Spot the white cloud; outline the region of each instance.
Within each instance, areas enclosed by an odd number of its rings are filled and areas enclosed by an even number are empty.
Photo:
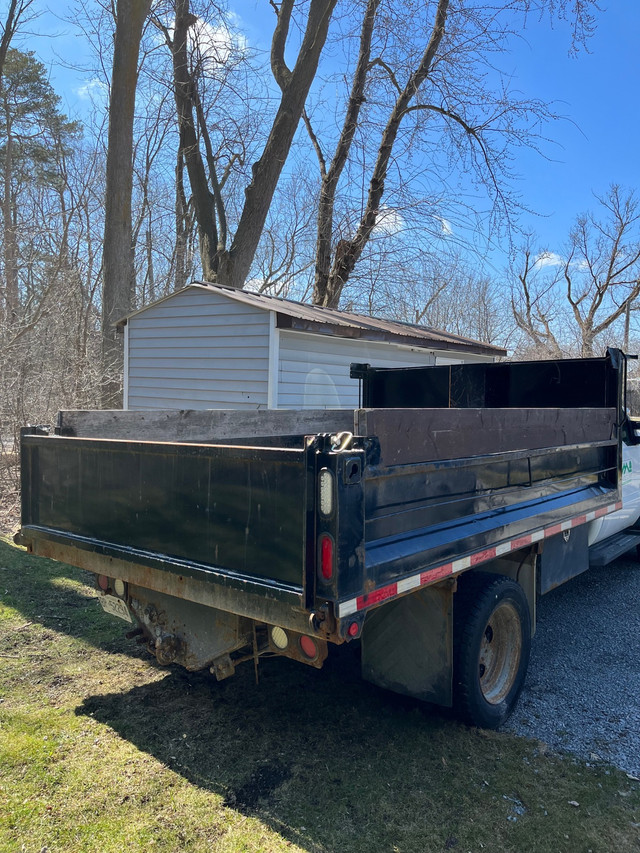
[[[224,22],[215,25],[211,24],[200,18],[188,29],[188,48],[191,55],[197,58],[206,74],[215,77],[218,70],[228,62],[232,55],[243,54],[248,50],[248,42],[246,38],[240,31],[240,17],[230,12],[227,17],[230,27]],[[172,19],[167,27],[170,38],[174,38],[174,22]],[[157,37],[160,42],[163,38],[159,32]]]
[[[403,217],[397,210],[383,206],[379,210],[376,218],[375,231],[386,236],[392,236],[398,234],[404,229],[405,223]]]
[[[451,223],[442,217],[441,222],[441,231],[444,236],[451,236],[453,233],[453,229]]]
[[[103,81],[97,78],[94,78],[86,83],[74,89],[75,94],[80,100],[92,101],[95,99],[102,99],[107,96],[108,88],[107,84]]]
[[[247,46],[245,37],[232,32],[224,25],[212,25],[199,18],[194,26],[189,29],[190,49],[198,53],[205,66],[205,72],[214,73],[217,68],[227,63],[232,54],[245,51]]]
[[[542,252],[535,260],[534,264],[542,268],[545,267],[555,267],[564,265],[565,261],[560,254],[552,252]]]

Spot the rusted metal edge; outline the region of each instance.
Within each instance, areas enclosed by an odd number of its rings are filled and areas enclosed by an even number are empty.
[[[105,558],[109,560],[116,559],[124,564],[139,563],[153,569],[184,578],[188,577],[224,588],[238,589],[244,592],[254,590],[261,596],[298,605],[303,599],[303,587],[276,581],[245,576],[238,573],[229,573],[221,568],[195,563],[179,558],[113,544],[70,533],[65,533],[38,525],[24,525],[16,538],[17,542],[28,547],[45,542],[49,542],[78,551]],[[84,561],[75,565],[94,571]]]
[[[60,541],[61,537],[50,537],[45,531],[32,527],[24,527],[17,537],[19,543],[27,546],[32,553],[82,568],[96,574],[103,574],[111,578],[119,578],[128,583],[266,623],[276,625],[303,634],[313,635],[336,642],[343,642],[339,637],[328,637],[326,632],[312,622],[310,612],[305,610],[302,593],[280,589],[276,598],[273,594],[275,590],[256,584],[237,582],[232,585],[223,585],[211,577],[204,579],[148,564],[142,561],[135,562],[94,550],[83,549],[79,544]]]

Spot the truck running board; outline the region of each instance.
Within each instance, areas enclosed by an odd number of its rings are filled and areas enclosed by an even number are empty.
[[[589,563],[590,567],[602,567],[607,565],[614,560],[637,547],[640,543],[640,531],[636,532],[627,530],[614,535],[593,546],[589,550]]]

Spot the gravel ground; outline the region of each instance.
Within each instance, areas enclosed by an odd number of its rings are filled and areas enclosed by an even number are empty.
[[[527,681],[518,705],[504,728],[518,734],[538,739],[556,750],[569,751],[587,761],[607,761],[636,776],[640,776],[640,562],[625,557],[604,568],[594,568],[543,597],[539,603],[537,632],[532,642],[532,652]]]

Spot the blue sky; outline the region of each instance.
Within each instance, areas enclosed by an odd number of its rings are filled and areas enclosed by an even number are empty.
[[[539,235],[539,246],[558,252],[576,214],[596,206],[594,194],[604,194],[611,182],[640,190],[638,153],[640,70],[638,47],[640,40],[640,0],[603,0],[596,33],[577,56],[569,56],[570,34],[567,26],[560,23],[550,28],[548,21],[531,20],[521,40],[517,40],[510,56],[505,59],[504,68],[513,75],[513,85],[529,96],[553,102],[555,110],[567,119],[550,124],[543,132],[557,143],[545,145],[548,160],[532,152],[520,152],[513,168],[521,177],[516,186],[525,205],[541,215],[523,215],[522,225]],[[71,25],[57,21],[51,14],[44,14],[30,29],[43,35],[29,37],[19,46],[30,47],[51,69],[51,82],[73,117],[84,108],[78,93],[91,80],[62,67],[61,61],[82,62],[82,44]],[[235,9],[251,45],[268,50],[273,15],[267,0],[232,0],[231,7]],[[51,6],[61,18],[71,3],[59,0]]]
[[[578,214],[598,206],[594,194],[603,195],[612,183],[640,190],[639,142],[640,116],[640,0],[602,0],[596,33],[577,54],[570,56],[571,32],[567,23],[556,22],[552,29],[547,18],[541,21],[532,16],[520,39],[514,41],[512,54],[504,60],[503,69],[513,76],[513,85],[530,97],[539,98],[553,105],[554,111],[565,118],[551,124],[541,132],[552,141],[544,146],[545,158],[534,152],[520,151],[513,169],[520,177],[514,186],[521,196],[522,203],[538,215],[523,214],[522,226],[538,235],[540,247],[559,252],[570,227]],[[250,42],[267,49],[272,16],[266,0],[236,0],[232,4],[245,25]]]
[[[555,102],[557,111],[568,119],[549,126],[548,133],[558,145],[546,146],[551,160],[547,161],[531,153],[521,156],[517,167],[522,176],[521,191],[526,204],[545,216],[527,218],[549,249],[555,250],[577,214],[591,208],[596,204],[593,193],[603,195],[611,182],[640,190],[640,172],[638,157],[640,66],[638,46],[640,42],[640,3],[635,0],[609,0],[606,9],[598,18],[598,29],[588,44],[588,52],[583,48],[575,58],[566,55],[569,36],[566,27],[533,26],[524,36],[529,42],[521,44],[512,59],[513,71],[524,91],[550,102]]]

